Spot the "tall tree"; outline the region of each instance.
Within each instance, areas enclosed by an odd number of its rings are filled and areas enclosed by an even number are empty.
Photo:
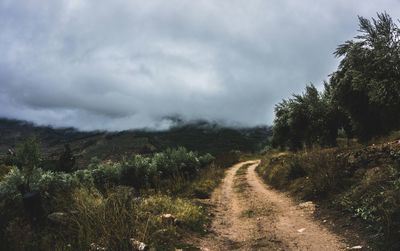
[[[359,29],[360,35],[356,36],[355,40],[347,41],[338,47],[335,53],[336,57],[343,57],[337,71],[332,76],[330,80],[332,87],[334,98],[342,109],[350,115],[353,130],[360,139],[365,140],[371,137],[386,133],[392,130],[400,127],[400,116],[397,115],[400,108],[400,31],[397,25],[387,13],[380,13],[377,19],[373,18],[370,20],[359,16]]]
[[[337,132],[340,125],[339,120],[340,111],[331,107],[328,93],[321,94],[313,85],[309,85],[303,94],[299,95],[293,95],[289,100],[284,100],[275,107],[275,117],[273,131],[273,138],[272,142],[275,147],[287,147],[292,150],[297,150],[306,147],[310,147],[315,144],[322,145],[336,145],[336,140]]]

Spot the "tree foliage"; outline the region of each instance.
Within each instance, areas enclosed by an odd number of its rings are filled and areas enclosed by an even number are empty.
[[[16,153],[16,163],[17,167],[21,170],[26,180],[25,186],[22,190],[30,190],[30,179],[35,169],[39,167],[41,160],[41,154],[39,144],[35,137],[29,137],[24,141],[17,146]]]
[[[332,75],[328,82],[324,83],[324,89],[321,93],[312,85],[308,86],[302,95],[293,95],[289,100],[284,100],[275,107],[275,116],[273,132],[273,145],[279,147],[287,147],[294,150],[315,144],[322,145],[335,145],[338,129],[344,129],[348,137],[355,136],[363,141],[375,136],[386,134],[392,130],[400,128],[400,117],[397,113],[400,109],[400,29],[387,13],[382,13],[371,20],[359,16],[359,34],[352,40],[347,41],[343,44],[339,45],[334,54],[342,59],[338,68]]]
[[[355,40],[348,41],[338,47],[335,53],[336,56],[343,57],[338,69],[332,76],[330,81],[332,88],[334,97],[337,102],[350,116],[354,132],[360,139],[364,140],[374,136],[386,133],[399,127],[400,123],[400,116],[397,115],[400,108],[400,31],[397,25],[387,13],[378,14],[378,18],[370,20],[359,16],[359,29],[360,35],[356,36]]]
[[[282,147],[286,146],[293,150],[298,150],[305,146],[310,147],[315,144],[324,145],[334,145],[337,133],[338,123],[340,114],[336,108],[329,105],[330,97],[327,93],[322,94],[312,85],[308,85],[306,91],[301,95],[293,95],[293,97],[287,100],[284,100],[275,107],[275,111],[276,117],[274,121],[273,136],[273,142],[274,146]]]

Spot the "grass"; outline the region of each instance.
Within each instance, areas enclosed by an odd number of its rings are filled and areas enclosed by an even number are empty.
[[[194,204],[190,199],[176,198],[161,194],[140,198],[136,196],[130,187],[118,187],[103,194],[95,189],[77,188],[73,193],[73,199],[67,207],[60,211],[58,221],[52,220],[48,225],[38,229],[34,227],[24,218],[15,218],[8,226],[6,230],[9,243],[8,250],[90,250],[91,246],[108,250],[133,250],[129,240],[133,239],[144,243],[154,250],[174,250],[179,243],[182,236],[186,236],[190,233],[202,232],[208,220],[206,211],[202,206]],[[171,214],[174,220],[166,221],[161,217],[165,214]],[[60,196],[58,200],[64,200]]]
[[[219,185],[221,181],[224,176],[225,170],[215,165],[210,165],[207,169],[201,170],[199,175],[197,179],[193,182],[192,182],[187,190],[186,194],[190,197],[192,197],[202,199],[210,198],[211,194],[215,188]]]
[[[237,193],[244,193],[247,189],[249,186],[247,182],[246,181],[246,177],[245,177],[248,167],[252,164],[244,164],[238,169],[235,175],[234,183],[234,187]]]

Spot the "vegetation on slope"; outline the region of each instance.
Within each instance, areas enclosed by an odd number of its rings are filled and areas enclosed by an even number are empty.
[[[42,170],[39,164],[38,144],[30,138],[19,146],[17,152],[17,166],[9,167],[2,166],[3,173],[0,180],[0,240],[1,250],[129,250],[143,242],[154,250],[172,250],[179,245],[179,239],[189,233],[202,232],[207,221],[205,208],[193,200],[194,196],[207,198],[223,175],[223,169],[212,164],[214,159],[210,154],[200,155],[182,148],[171,149],[149,156],[136,155],[119,162],[94,160],[87,168],[69,173]]]
[[[287,152],[266,154],[258,171],[265,181],[276,188],[286,190],[299,199],[317,201],[321,204],[352,215],[353,217],[361,219],[375,235],[371,240],[382,242],[387,250],[397,250],[400,246],[399,237],[400,227],[400,144],[397,140],[390,143],[350,149],[335,148],[293,153]]]
[[[108,159],[115,161],[120,161],[125,157],[129,157],[134,153],[143,155],[156,153],[171,148],[184,147],[189,150],[198,152],[203,154],[209,153],[216,157],[223,156],[233,150],[238,150],[244,152],[254,152],[261,149],[266,145],[271,132],[269,127],[241,128],[225,127],[214,123],[202,121],[196,121],[188,123],[181,122],[170,129],[165,131],[159,131],[137,130],[117,132],[80,132],[70,128],[66,129],[55,129],[48,127],[41,127],[35,126],[26,122],[4,119],[0,119],[0,160],[5,159],[8,149],[13,149],[16,145],[16,143],[32,135],[36,136],[42,148],[43,157],[43,162],[41,166],[46,169],[54,170],[58,170],[58,161],[60,156],[65,150],[65,144],[68,144],[71,150],[76,158],[75,169],[81,169],[86,167],[94,156],[102,160]]]

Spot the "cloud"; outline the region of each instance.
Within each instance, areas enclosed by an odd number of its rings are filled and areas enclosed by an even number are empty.
[[[93,0],[83,1],[22,1],[0,0],[0,116],[31,120],[37,123],[58,126],[74,126],[84,130],[98,129],[119,130],[144,127],[163,128],[169,127],[165,116],[176,115],[189,119],[201,118],[249,126],[272,122],[274,104],[296,92],[300,92],[308,82],[319,84],[336,68],[338,61],[331,55],[337,45],[355,36],[357,28],[357,15],[369,17],[386,10],[395,18],[400,17],[400,4],[397,0],[375,1],[317,1],[240,1],[236,0],[206,1],[163,0],[141,1],[97,1]]]

